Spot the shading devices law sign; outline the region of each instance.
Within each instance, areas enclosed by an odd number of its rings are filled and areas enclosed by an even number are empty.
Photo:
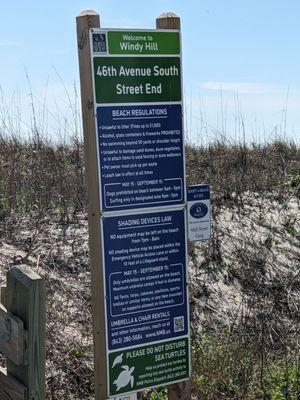
[[[182,90],[181,67],[180,36],[178,31],[139,31],[97,30],[93,29],[91,33],[91,47],[94,87],[95,110],[98,146],[98,163],[100,186],[100,207],[102,212],[184,204],[185,199],[183,133],[182,122]]]
[[[104,255],[108,335],[108,346],[110,350],[183,336],[188,333],[187,297],[186,258],[186,238],[184,226],[185,222],[185,214],[183,210],[165,210],[160,212],[138,213],[122,216],[103,217],[102,223],[104,246]]]

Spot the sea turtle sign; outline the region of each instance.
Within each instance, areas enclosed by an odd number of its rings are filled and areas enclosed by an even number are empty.
[[[113,397],[126,395],[147,388],[178,382],[189,378],[190,372],[187,278],[185,191],[185,169],[182,112],[182,78],[180,36],[180,31],[92,29],[90,33],[91,59],[94,90],[94,111],[96,127],[101,218],[100,218],[102,245],[105,312],[108,395]]]
[[[98,148],[98,165],[100,185],[100,207],[103,212],[165,206],[181,205],[185,204],[185,185],[182,113],[182,90],[180,44],[180,35],[178,31],[135,31],[97,30],[93,29],[91,33],[91,46],[94,87],[94,95]]]

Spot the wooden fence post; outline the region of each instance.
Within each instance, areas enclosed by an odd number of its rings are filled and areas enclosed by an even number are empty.
[[[7,374],[13,377],[26,387],[28,392],[26,398],[29,400],[45,400],[45,290],[44,281],[36,273],[32,271],[26,266],[15,266],[7,274],[7,285],[5,306],[10,313],[22,320],[24,328],[28,332],[27,341],[27,351],[25,365],[18,366],[8,359],[7,364]]]
[[[79,65],[80,73],[81,93],[82,115],[84,139],[86,176],[88,195],[89,246],[90,252],[92,298],[93,320],[94,346],[95,395],[96,400],[104,400],[108,398],[107,389],[106,354],[105,331],[104,304],[104,288],[102,270],[101,229],[100,228],[100,204],[98,172],[97,151],[96,131],[94,111],[93,83],[91,63],[89,32],[91,28],[100,28],[100,19],[98,14],[94,11],[82,11],[77,17],[77,34]]]
[[[184,381],[180,383],[171,385],[168,386],[168,400],[191,400],[191,387],[189,379],[188,381]],[[156,20],[156,29],[176,29],[180,30],[180,17],[173,13],[162,13]]]
[[[7,371],[1,367],[0,368],[0,400],[28,400],[28,392],[27,387],[21,384],[21,383],[11,376],[7,374]]]

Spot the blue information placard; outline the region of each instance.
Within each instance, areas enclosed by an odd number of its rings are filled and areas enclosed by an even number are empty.
[[[209,200],[210,198],[210,185],[206,184],[200,184],[198,185],[193,185],[188,187],[187,190],[187,201]]]
[[[188,238],[189,242],[195,242],[209,240],[211,236],[211,213],[210,190],[210,186],[207,184],[200,184],[187,187],[187,203],[188,225]]]
[[[182,125],[182,106],[178,104],[167,105],[107,106],[97,107],[97,117],[99,168],[101,211],[113,211],[185,204],[184,151]]]
[[[186,249],[185,214],[184,209],[169,211],[131,214],[124,216],[101,217],[104,246],[103,256],[105,268],[104,272],[106,305],[107,341],[108,349],[112,350],[181,337],[188,334],[187,274],[186,265]]]

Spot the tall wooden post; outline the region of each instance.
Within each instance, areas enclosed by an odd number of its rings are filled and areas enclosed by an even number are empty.
[[[168,385],[168,400],[191,400],[191,388],[190,381],[184,381],[178,384]],[[156,29],[176,29],[180,30],[180,17],[173,13],[162,13],[156,20]]]
[[[27,355],[25,364],[19,366],[9,360],[7,362],[7,373],[16,379],[28,388],[28,400],[45,400],[45,292],[44,281],[36,273],[32,271],[26,266],[15,266],[7,274],[6,309],[24,322],[24,328],[28,331],[27,344]]]
[[[88,194],[89,245],[91,270],[92,292],[93,325],[94,329],[94,358],[95,380],[95,396],[96,400],[104,400],[108,398],[107,386],[105,328],[104,307],[104,290],[102,270],[102,261],[100,220],[99,187],[97,160],[96,130],[94,113],[93,86],[89,33],[90,28],[100,28],[100,20],[99,16],[96,12],[88,10],[80,13],[77,17],[77,35],[80,75],[81,89],[82,114],[84,138],[86,178]]]

